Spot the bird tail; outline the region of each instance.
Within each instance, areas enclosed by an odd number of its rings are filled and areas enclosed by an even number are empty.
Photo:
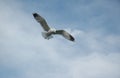
[[[44,38],[49,40],[50,39],[54,37],[52,35],[49,35],[49,37],[47,32],[42,32],[42,35]]]

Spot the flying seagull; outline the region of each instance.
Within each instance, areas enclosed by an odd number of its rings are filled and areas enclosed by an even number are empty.
[[[71,41],[75,41],[74,37],[66,31],[64,30],[56,30],[52,28],[49,27],[46,21],[43,17],[36,13],[33,13],[33,15],[37,22],[41,24],[41,25],[44,30],[44,32],[42,32],[42,35],[44,38],[49,40],[49,39],[53,38],[53,35],[58,35],[56,34],[61,35],[65,38]]]

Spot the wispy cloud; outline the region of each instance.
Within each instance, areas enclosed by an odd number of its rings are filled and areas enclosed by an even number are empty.
[[[70,2],[73,2],[73,6],[70,5],[70,3],[65,2],[66,5],[60,5],[68,9],[64,9],[67,10],[65,14],[61,12],[62,15],[58,15],[60,11],[56,9],[56,14],[54,17],[55,13],[51,14],[53,12],[50,12],[43,9],[44,5],[39,5],[43,8],[36,12],[40,12],[40,11],[49,23],[51,25],[57,25],[59,26],[54,28],[62,28],[69,32],[74,36],[76,40],[74,43],[68,41],[61,37],[56,37],[50,40],[45,40],[41,35],[42,28],[39,25],[34,19],[31,12],[32,10],[28,7],[34,4],[28,5],[33,2],[26,3],[28,2],[19,2],[16,0],[11,0],[11,2],[8,1],[10,0],[4,0],[0,2],[0,38],[0,78],[56,78],[119,78],[120,76],[119,71],[120,73],[120,61],[119,63],[120,55],[120,38],[118,34],[113,33],[113,31],[109,31],[109,27],[106,27],[111,24],[108,22],[112,22],[112,27],[110,30],[113,28],[117,29],[119,24],[118,22],[112,21],[112,18],[117,21],[118,21],[117,15],[118,17],[120,16],[116,13],[115,18],[113,15],[115,14],[111,11],[111,7],[115,12],[120,12],[117,3],[113,3],[106,0],[107,1],[99,1],[99,2],[94,0],[90,1],[86,0],[79,0],[82,1],[77,3],[74,1],[70,0]],[[36,6],[34,5],[32,9],[37,8],[39,7],[37,1],[35,2]],[[47,5],[51,8],[48,3],[50,3],[42,1],[47,7]],[[107,15],[105,9],[106,10],[112,12],[108,14]],[[112,6],[116,4],[116,6],[112,7],[108,4],[112,4]],[[114,27],[113,24],[117,24]],[[54,20],[51,20],[51,16],[52,18]],[[103,26],[105,26],[106,25],[105,29]],[[54,4],[58,2],[56,0],[56,2]],[[58,8],[58,4],[57,7],[55,8]],[[66,13],[69,12],[70,14]],[[55,19],[60,18],[57,20]],[[67,19],[72,18],[69,20]],[[30,11],[28,11],[29,8]],[[112,8],[117,8],[115,9]],[[96,11],[101,11],[99,12]],[[64,17],[69,17],[67,18]]]

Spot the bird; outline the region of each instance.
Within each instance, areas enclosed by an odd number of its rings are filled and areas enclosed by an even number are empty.
[[[38,23],[40,23],[40,24],[42,27],[44,31],[43,33],[42,31],[42,35],[44,38],[49,40],[49,39],[53,38],[53,35],[61,35],[66,39],[70,41],[73,41],[74,43],[75,39],[71,34],[64,30],[57,30],[53,28],[49,27],[49,26],[44,18],[37,13],[33,13],[33,16]]]

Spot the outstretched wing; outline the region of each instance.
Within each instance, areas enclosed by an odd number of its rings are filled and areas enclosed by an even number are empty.
[[[39,15],[40,14],[34,13],[33,14],[33,15],[37,22],[39,22],[45,31],[49,31],[50,28],[44,18]]]
[[[60,34],[61,35],[65,38],[71,41],[75,41],[74,37],[70,34],[64,30],[56,30],[56,33],[54,34]]]

